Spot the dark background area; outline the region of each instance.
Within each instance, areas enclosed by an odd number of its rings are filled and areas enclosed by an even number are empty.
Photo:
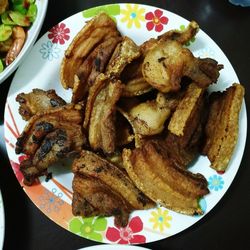
[[[3,138],[4,107],[7,94],[13,75],[0,85],[0,134],[1,138],[0,149],[1,162],[0,171],[0,186],[4,202],[5,216],[5,238],[4,249],[75,249],[96,244],[97,243],[77,236],[60,227],[44,215],[29,199],[20,186],[10,166],[7,155]],[[247,140],[244,156],[235,179],[226,194],[210,213],[193,226],[172,237],[157,242],[144,245],[146,248],[175,250],[186,249],[214,249],[250,249],[250,236],[249,232],[250,218],[250,185],[249,150],[250,146]],[[196,20],[200,26],[219,46],[224,52],[232,64],[241,82],[246,88],[245,102],[249,107],[250,75],[249,67],[250,63],[250,7],[246,8],[235,6],[224,0],[217,1],[213,0],[178,0],[172,1],[166,0],[164,1],[137,1],[135,2],[157,6],[173,12],[189,20]],[[82,10],[99,5],[118,2],[114,1],[92,0],[88,1],[80,0],[49,0],[48,11],[40,35],[41,36],[49,29],[64,19]],[[134,3],[134,1],[126,1]]]

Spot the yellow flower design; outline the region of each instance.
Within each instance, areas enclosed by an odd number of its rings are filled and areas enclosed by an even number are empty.
[[[144,16],[145,10],[144,8],[140,8],[138,4],[133,4],[135,5],[130,4],[126,4],[126,9],[122,9],[121,12],[121,13],[123,16],[121,20],[121,22],[127,22],[127,28],[132,28],[132,27],[134,24],[136,28],[140,28],[141,26],[140,22],[144,22],[145,21],[145,17]]]
[[[172,218],[169,214],[168,216],[168,210],[163,209],[159,208],[158,207],[157,211],[152,211],[151,213],[152,217],[148,220],[153,223],[153,228],[154,230],[159,229],[161,233],[162,232],[163,232],[165,228],[170,228],[170,223],[168,222],[172,220]]]

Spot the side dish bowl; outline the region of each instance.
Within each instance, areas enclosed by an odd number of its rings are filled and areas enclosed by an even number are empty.
[[[13,73],[23,60],[30,51],[38,36],[40,31],[46,14],[48,2],[48,0],[36,0],[37,12],[37,14],[36,18],[34,22],[28,30],[27,33],[27,37],[23,46],[19,54],[15,60],[3,70],[0,74],[0,84],[5,80]]]

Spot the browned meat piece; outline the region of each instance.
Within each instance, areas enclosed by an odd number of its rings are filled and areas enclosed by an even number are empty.
[[[39,148],[40,144],[46,135],[56,129],[66,127],[70,130],[75,131],[74,133],[78,134],[81,144],[85,143],[86,139],[82,132],[81,126],[83,118],[82,115],[82,106],[78,104],[76,105],[71,104],[51,109],[47,111],[41,112],[33,116],[29,121],[24,130],[20,136],[17,140],[16,145],[16,153],[24,153],[28,155],[34,155],[37,149]]]
[[[100,74],[96,79],[95,83],[91,87],[89,90],[85,112],[84,124],[83,125],[86,130],[88,128],[92,110],[94,105],[95,99],[96,99],[98,94],[101,90],[103,87],[107,86],[107,82],[110,82],[109,78],[116,79],[118,79],[125,66],[140,56],[140,54],[138,46],[130,39],[126,37],[124,37],[122,42],[118,44],[108,64],[105,74]]]
[[[124,226],[127,224],[128,214],[133,210],[153,208],[154,203],[138,190],[126,174],[119,168],[92,152],[83,150],[81,154],[80,158],[74,160],[72,168],[75,178],[73,188],[78,198],[73,199],[73,212],[78,214],[87,215],[85,212],[84,201],[87,201],[88,206],[91,205],[97,213],[113,215],[117,217],[117,223]],[[98,202],[101,198],[103,202]],[[86,181],[86,177],[91,179],[87,180]],[[79,179],[85,176],[82,180]]]
[[[190,78],[200,87],[205,88],[212,83],[216,82],[219,75],[219,70],[223,67],[214,60],[209,58],[202,59],[198,58],[195,58],[190,50],[182,47],[182,44],[176,41],[172,40],[160,40],[147,52],[142,66],[142,72],[145,80],[151,85],[155,88],[165,93],[173,91],[178,91],[181,87],[180,83],[183,76],[186,76]]]
[[[26,121],[30,119],[31,117],[39,112],[53,108],[65,105],[66,103],[63,99],[56,94],[55,90],[50,90],[46,91],[39,89],[33,89],[32,92],[25,94],[26,93],[21,93],[17,95],[16,100],[20,105],[19,108],[19,113],[22,117]]]
[[[139,48],[130,38],[125,36],[122,41],[117,45],[115,50],[108,64],[106,71],[106,75],[107,75],[111,78],[119,78],[121,74],[121,73],[127,65],[140,56],[140,52]]]
[[[133,209],[129,203],[118,193],[110,188],[110,187],[100,180],[96,178],[91,177],[82,175],[75,173],[73,181],[73,192],[72,209],[73,215],[86,217],[93,216],[115,216],[115,225],[119,227],[124,227],[127,225],[130,213]]]
[[[111,37],[107,36],[104,41],[93,50],[87,58],[82,64],[79,68],[77,72],[75,77],[75,81],[73,89],[72,102],[76,103],[83,100],[87,93],[89,89],[94,83],[96,78],[100,73],[104,72],[112,54],[117,44],[121,39],[119,36]]]
[[[165,150],[156,142],[151,142],[146,143],[143,147],[134,150],[124,149],[123,152],[123,163],[130,178],[141,191],[155,202],[160,204],[165,207],[181,213],[190,215],[197,214],[202,214],[202,211],[197,201],[203,196],[209,192],[206,179],[200,174],[194,174],[172,164],[167,155]]]
[[[94,18],[89,21],[75,37],[66,51],[64,58],[61,65],[61,70],[60,74],[61,78],[61,82],[64,88],[73,88],[75,81],[75,77],[79,69],[83,62],[95,48],[97,46],[105,40],[109,38],[121,36],[117,29],[116,24],[106,13],[102,12]]]
[[[158,93],[156,99],[136,104],[131,107],[122,109],[123,108],[118,108],[119,112],[127,119],[133,129],[135,140],[135,147],[139,147],[143,144],[142,139],[147,136],[156,135],[160,133],[164,130],[164,125],[166,121],[170,115],[171,111],[168,105],[168,103],[165,97],[162,93]]]
[[[141,55],[138,59],[134,61],[126,67],[122,73],[121,77],[122,81],[125,85],[124,91],[123,91],[122,95],[128,97],[134,96],[141,95],[148,92],[152,90],[152,86],[144,79],[142,72],[142,65],[145,57],[148,51],[160,40],[162,41],[173,40],[177,41],[183,45],[196,35],[199,30],[198,24],[194,21],[189,23],[186,29],[182,31],[176,30],[171,30],[165,33],[157,38],[152,38],[143,43],[140,47]]]
[[[113,153],[115,149],[116,139],[115,115],[116,109],[116,104],[120,97],[122,92],[123,86],[119,80],[116,80],[125,66],[140,55],[139,50],[135,43],[129,38],[125,37],[121,43],[117,45],[117,46],[107,67],[105,75],[101,74],[97,77],[96,81],[90,90],[87,102],[85,113],[84,127],[89,129],[89,141],[91,148],[95,150],[102,149],[106,153]]]
[[[168,130],[172,133],[178,136],[185,137],[186,145],[192,135],[193,132],[197,127],[200,122],[201,114],[201,110],[203,109],[204,101],[204,96],[205,90],[197,86],[197,85],[193,83],[188,86],[188,87],[183,97],[179,103],[178,104],[175,111],[172,116],[168,125]]]
[[[161,144],[161,145],[166,151],[168,155],[169,160],[175,165],[182,168],[187,168],[192,161],[195,160],[198,155],[200,151],[202,135],[203,135],[203,128],[201,124],[199,124],[199,126],[193,131],[192,132],[193,134],[188,143],[188,145],[183,146],[183,144],[182,137],[177,136],[171,133],[168,133],[165,139]]]
[[[158,40],[163,40],[165,41],[171,39],[169,40],[174,40],[184,45],[193,38],[197,34],[199,30],[199,26],[195,21],[191,21],[184,31],[176,30],[171,30],[158,37]]]
[[[210,97],[210,102],[208,119],[205,130],[206,137],[205,144],[203,149],[203,153],[208,156],[211,163],[211,167],[219,171],[225,171],[228,165],[233,153],[238,137],[239,115],[245,91],[243,86],[239,84],[234,84],[223,92],[212,93]]]
[[[95,100],[91,114],[89,129],[89,141],[91,148],[95,150],[102,149],[106,153],[112,153],[115,151],[116,141],[116,129],[115,124],[116,108],[116,104],[120,97],[123,87],[120,81],[113,82],[109,81],[106,86],[99,92]]]
[[[83,143],[79,136],[82,136],[78,134],[77,135],[75,130],[71,130],[67,129],[57,129],[50,133],[46,135],[40,144],[38,149],[37,149],[36,153],[27,160],[21,162],[20,166],[20,170],[24,176],[24,183],[27,185],[31,185],[38,176],[46,175],[48,167],[52,164],[60,160],[74,156],[81,151],[81,147]]]

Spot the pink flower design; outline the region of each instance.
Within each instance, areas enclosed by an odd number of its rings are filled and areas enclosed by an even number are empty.
[[[107,231],[106,232],[106,237],[109,241],[118,243],[119,244],[123,244],[138,243],[142,244],[146,242],[146,240],[145,236],[137,234],[135,234],[143,230],[143,223],[140,218],[141,217],[135,216],[137,217],[132,218],[127,226],[123,228],[117,227],[108,227]]]
[[[159,10],[161,9],[157,9],[153,12],[155,13],[151,12],[146,13],[145,18],[147,20],[149,20],[150,21],[146,23],[146,26],[149,32],[150,31],[153,30],[154,27],[156,32],[161,32],[163,29],[163,25],[166,25],[168,22],[168,18],[165,16],[161,16],[163,15],[163,11]]]
[[[24,177],[23,176],[23,175],[20,170],[20,164],[23,160],[28,159],[28,156],[26,155],[22,155],[21,157],[20,155],[18,159],[19,163],[17,163],[11,160],[10,161],[12,168],[19,182],[22,182]]]
[[[52,43],[57,43],[59,42],[62,46],[65,42],[65,40],[69,40],[70,36],[69,35],[70,31],[69,27],[68,29],[64,23],[59,23],[61,24],[58,24],[51,29],[50,30],[48,36],[48,38],[52,40]]]

